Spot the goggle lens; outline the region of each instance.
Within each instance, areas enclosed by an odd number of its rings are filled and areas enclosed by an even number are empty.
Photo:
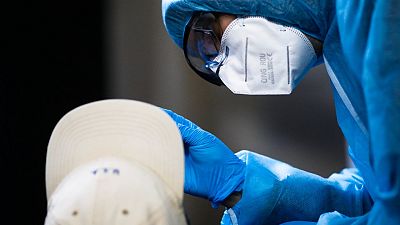
[[[219,54],[220,42],[220,37],[221,33],[217,19],[212,13],[202,13],[194,16],[186,29],[185,36],[184,50],[186,59],[193,70],[203,78],[212,83],[217,85],[221,85],[223,84],[218,75],[208,68],[207,64],[208,65],[212,64],[215,57]]]

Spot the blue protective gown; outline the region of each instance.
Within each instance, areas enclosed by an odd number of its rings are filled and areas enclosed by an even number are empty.
[[[333,1],[301,0],[165,0],[163,3],[163,18],[167,31],[178,46],[182,47],[184,29],[194,11],[212,11],[244,15],[252,15],[263,16],[279,23],[295,27],[323,42],[323,55],[319,59],[319,63],[325,63],[332,85],[338,123],[349,145],[348,153],[355,165],[356,169],[347,169],[326,179],[310,173],[296,169],[284,163],[245,150],[237,154],[247,165],[246,178],[243,190],[243,199],[234,207],[242,207],[240,215],[232,215],[232,211],[226,211],[222,224],[277,224],[287,222],[291,224],[400,224],[400,0],[339,0]]]

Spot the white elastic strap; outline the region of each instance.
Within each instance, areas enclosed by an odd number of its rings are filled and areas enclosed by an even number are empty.
[[[232,225],[238,225],[238,221],[235,213],[232,208],[229,208],[227,211],[230,217]]]
[[[349,111],[352,116],[355,120],[362,132],[366,135],[368,135],[368,132],[366,128],[362,122],[351,102],[340,83],[328,62],[324,56],[325,65],[329,76],[334,86],[342,100],[346,107]]]

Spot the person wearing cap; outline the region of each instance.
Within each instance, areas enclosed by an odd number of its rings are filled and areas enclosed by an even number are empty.
[[[48,200],[48,212],[46,218],[45,225],[165,225],[186,225],[187,221],[183,209],[184,155],[183,146],[179,131],[169,116],[156,106],[132,100],[105,100],[87,104],[79,107],[66,114],[58,123],[54,129],[48,145],[46,164],[46,188]]]
[[[400,224],[400,26],[400,2],[395,0],[328,1],[308,0],[285,1],[281,0],[162,0],[162,15],[166,29],[173,40],[183,51],[188,64],[202,78],[215,85],[225,86],[235,94],[258,95],[289,95],[312,67],[324,63],[331,80],[338,122],[349,146],[348,153],[356,168],[347,169],[326,178],[294,168],[284,163],[250,151],[242,151],[234,155],[230,149],[216,137],[171,111],[166,110],[175,121],[179,128],[186,147],[184,192],[209,199],[215,207],[220,204],[227,206],[221,224],[327,224],[335,225],[364,224]]]

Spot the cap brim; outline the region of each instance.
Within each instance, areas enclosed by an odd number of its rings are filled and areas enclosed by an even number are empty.
[[[184,165],[184,153],[182,140],[179,131],[174,122],[164,111],[157,107],[146,103],[132,100],[103,100],[81,106],[67,113],[58,123],[54,129],[49,142],[46,163],[46,183],[47,197],[49,198],[63,178],[75,168],[93,160],[104,157],[118,157],[144,165],[160,177],[179,199],[183,199]]]

